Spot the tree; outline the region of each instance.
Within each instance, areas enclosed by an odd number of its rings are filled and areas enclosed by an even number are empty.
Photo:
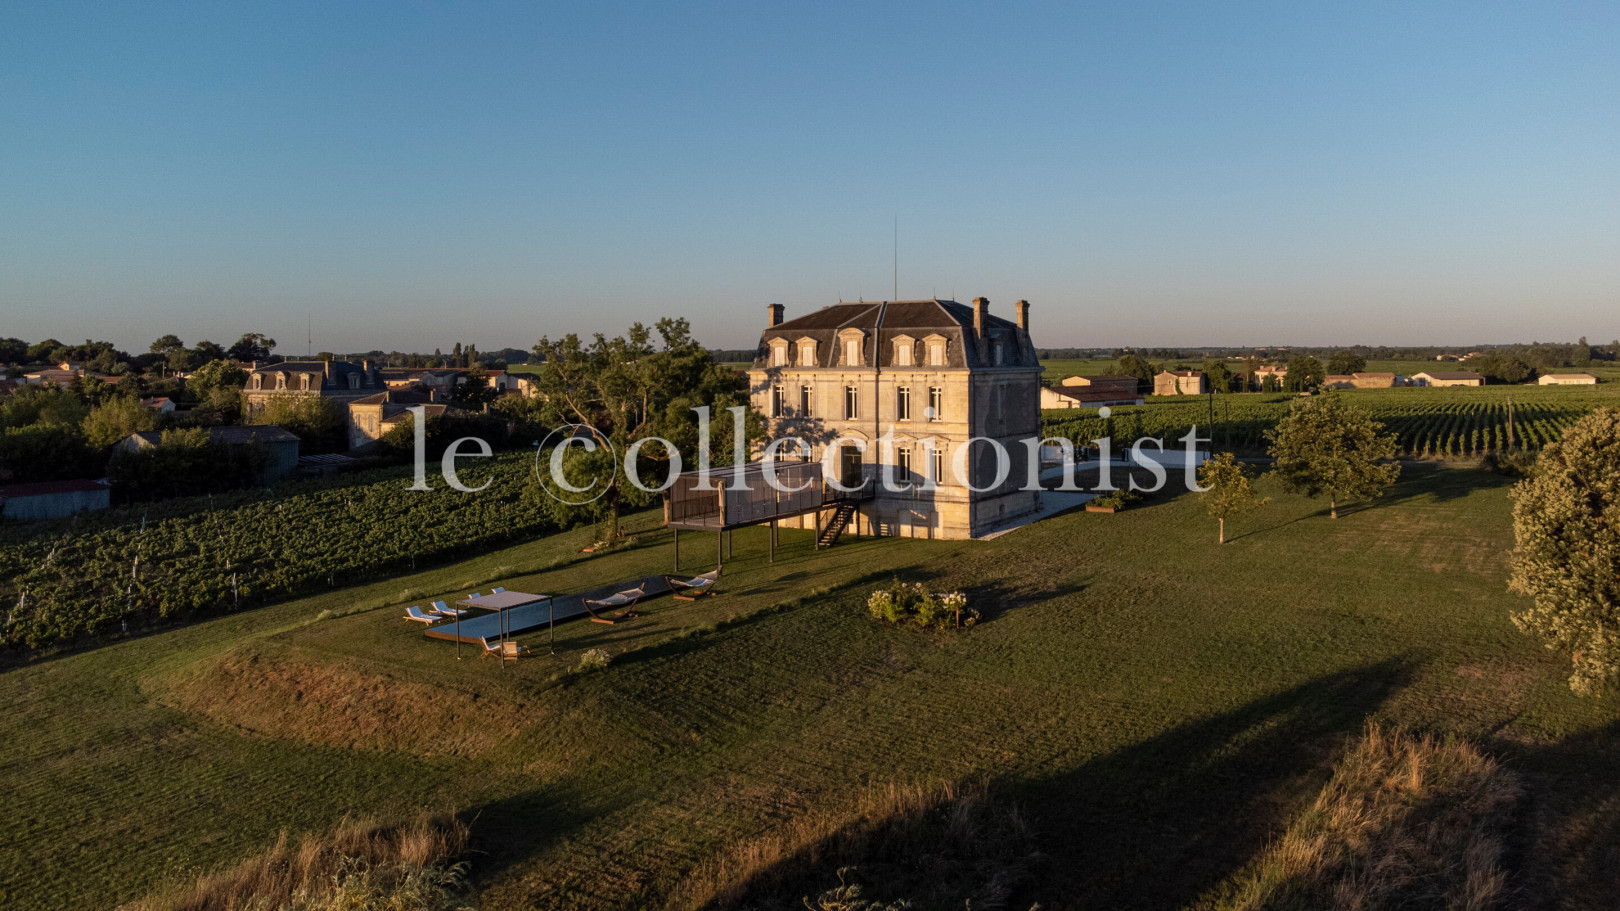
[[[179,373],[191,370],[198,362],[193,352],[182,348],[171,351],[167,357],[167,367],[169,371]]]
[[[173,334],[167,334],[160,337],[152,343],[149,349],[150,353],[166,357],[175,351],[184,349],[184,343],[179,337]]]
[[[227,353],[230,357],[238,361],[256,361],[268,359],[270,353],[276,346],[276,341],[260,333],[246,333],[237,340],[229,349]]]
[[[1342,350],[1332,355],[1327,366],[1327,373],[1335,375],[1348,375],[1366,371],[1366,359],[1353,352],[1346,350]]]
[[[1285,390],[1291,392],[1307,392],[1318,388],[1325,378],[1326,374],[1321,363],[1316,358],[1304,355],[1297,355],[1289,359],[1288,370],[1285,380]]]
[[[155,429],[157,422],[157,414],[136,399],[125,397],[114,397],[92,409],[83,422],[82,429],[89,445],[96,449],[107,449],[135,432]]]
[[[228,353],[223,347],[211,341],[203,340],[198,343],[193,350],[198,364],[205,364],[217,360],[225,359]]]
[[[252,415],[252,423],[264,425],[272,424],[279,425],[300,438],[301,454],[340,452],[348,449],[346,408],[333,399],[308,394],[274,396],[260,409]]]
[[[1511,558],[1510,590],[1533,598],[1533,605],[1513,613],[1512,620],[1521,631],[1541,638],[1549,649],[1570,651],[1574,670],[1568,684],[1578,695],[1596,695],[1620,678],[1620,409],[1606,408],[1595,411],[1571,425],[1559,440],[1544,446],[1531,477],[1519,483],[1512,492],[1516,545]]]
[[[1471,361],[1469,366],[1492,382],[1511,384],[1523,383],[1532,377],[1536,371],[1526,359],[1512,352],[1494,351],[1480,358],[1475,362]]]
[[[463,376],[453,387],[449,395],[449,404],[470,411],[478,411],[500,397],[500,391],[490,385],[488,373],[482,367],[476,367]]]
[[[692,340],[687,320],[665,318],[655,323],[659,344],[653,342],[653,331],[636,322],[624,336],[610,339],[598,333],[588,347],[573,333],[555,341],[542,337],[533,350],[544,363],[534,380],[546,409],[545,422],[553,426],[569,423],[589,425],[610,442],[622,459],[631,443],[654,436],[668,441],[679,451],[685,464],[691,464],[699,441],[694,406],[709,406],[718,418],[711,423],[709,444],[716,464],[728,464],[732,451],[728,406],[747,406],[746,379],[714,362],[709,352]],[[616,537],[620,507],[648,504],[653,498],[629,482],[623,462],[612,458],[604,446],[589,454],[579,447],[568,447],[564,469],[571,484],[582,486],[594,477],[605,483],[603,495],[589,504],[574,506],[547,499],[558,521],[568,523],[588,519],[606,522],[606,541]],[[667,470],[670,453],[655,445],[643,445],[636,469],[648,487],[662,482],[655,473]],[[761,418],[749,411],[745,432],[753,436],[763,431]]]
[[[27,358],[28,346],[23,340],[15,338],[0,338],[0,364],[20,362]]]
[[[1272,473],[1290,489],[1312,497],[1327,495],[1330,500],[1330,517],[1336,519],[1338,502],[1376,497],[1399,477],[1398,464],[1380,464],[1379,460],[1392,458],[1396,450],[1396,436],[1382,433],[1382,425],[1372,420],[1364,410],[1346,404],[1340,394],[1332,392],[1319,397],[1293,401],[1288,414],[1266,435],[1271,443],[1270,453],[1276,460]]]
[[[1126,354],[1119,358],[1116,369],[1120,375],[1135,377],[1138,381],[1138,391],[1151,388],[1157,371],[1149,361],[1135,354]]]
[[[1233,373],[1223,358],[1212,358],[1204,361],[1202,368],[1212,389],[1217,392],[1225,393],[1231,391],[1233,379]]]
[[[205,398],[218,389],[229,389],[234,393],[239,391],[246,381],[247,373],[239,367],[234,360],[218,359],[204,364],[193,371],[186,383],[186,390],[199,400]]]
[[[1200,485],[1208,489],[1199,494],[1211,516],[1217,518],[1219,524],[1218,543],[1225,544],[1224,527],[1227,518],[1239,512],[1264,505],[1270,498],[1256,498],[1248,473],[1231,452],[1219,454],[1199,467],[1198,475]]]

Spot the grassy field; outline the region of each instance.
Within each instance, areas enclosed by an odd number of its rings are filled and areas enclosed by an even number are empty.
[[[505,669],[430,639],[400,617],[402,591],[454,595],[495,582],[517,590],[570,591],[670,568],[669,536],[647,514],[632,518],[633,541],[610,554],[582,556],[588,529],[546,538],[449,566],[106,646],[0,672],[0,765],[7,783],[5,836],[0,845],[0,906],[102,909],[141,895],[165,878],[228,862],[273,843],[277,832],[328,829],[349,814],[389,815],[452,807],[473,824],[472,874],[484,908],[697,907],[715,890],[762,883],[828,850],[828,835],[881,827],[884,789],[975,782],[1022,810],[1044,861],[1013,890],[1011,907],[1221,907],[1242,870],[1315,797],[1341,744],[1370,718],[1477,741],[1523,778],[1526,796],[1516,811],[1509,880],[1526,907],[1616,907],[1615,863],[1620,846],[1620,709],[1567,692],[1567,665],[1510,626],[1504,555],[1511,543],[1506,481],[1481,471],[1413,468],[1387,498],[1330,522],[1321,504],[1286,495],[1229,527],[1236,540],[1217,548],[1214,524],[1187,495],[1112,516],[1074,512],[980,543],[857,538],[816,554],[804,532],[787,532],[776,564],[766,562],[764,532],[739,532],[720,596],[700,603],[650,602],[641,618],[616,626],[565,624],[552,658],[541,635],[524,637],[542,656]],[[939,635],[882,626],[864,615],[865,594],[897,573],[938,590],[965,589],[986,619],[967,632]],[[713,565],[711,540],[682,541],[688,571]],[[613,653],[608,669],[571,674],[584,648]],[[837,883],[830,869],[814,869],[781,888],[819,889]]]
[[[1055,383],[1068,376],[1113,374],[1117,369],[1117,362],[1111,359],[1049,359],[1042,362],[1045,369],[1044,380],[1049,383]],[[1365,372],[1389,372],[1405,376],[1425,371],[1467,369],[1466,365],[1450,362],[1407,360],[1369,360]],[[1620,380],[1620,364],[1601,362],[1587,368],[1557,368],[1542,372],[1563,373],[1591,373],[1604,382]],[[1199,367],[1202,359],[1188,359],[1184,361],[1166,362],[1171,366],[1182,363],[1190,367]],[[1246,370],[1242,361],[1228,361],[1235,373]],[[1152,359],[1157,362],[1163,359]]]

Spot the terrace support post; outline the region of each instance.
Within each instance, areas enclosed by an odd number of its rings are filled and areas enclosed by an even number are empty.
[[[679,528],[673,529],[674,551],[674,569],[679,572],[680,564],[679,537]]]
[[[770,523],[769,534],[769,562],[774,563],[774,555],[776,543],[776,520],[773,518]]]

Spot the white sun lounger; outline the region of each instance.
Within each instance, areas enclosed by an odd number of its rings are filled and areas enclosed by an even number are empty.
[[[495,594],[498,594],[506,592],[506,589],[503,587],[496,587],[491,591]]]
[[[432,609],[437,613],[443,616],[452,618],[466,615],[466,611],[454,608],[450,608],[443,600],[432,602]]]
[[[426,623],[435,623],[445,618],[441,616],[425,613],[417,606],[413,605],[407,609],[405,619]]]

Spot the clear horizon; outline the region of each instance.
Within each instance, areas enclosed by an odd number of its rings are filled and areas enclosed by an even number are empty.
[[[1462,345],[1620,337],[1620,9],[1595,3],[1307,9],[1285,4],[888,9],[849,5],[802,8],[335,7],[297,3],[264,8],[93,4],[13,6],[0,13],[0,200],[0,336],[106,339],[135,353],[164,333],[228,344],[244,331],[270,334],[284,356],[303,353],[305,314],[314,315],[314,351],[445,350],[457,341],[528,349],[541,335],[620,333],[632,322],[682,315],[711,347],[751,348],[774,301],[794,316],[843,299],[893,297],[896,217],[900,298],[988,296],[997,314],[1028,298],[1038,347]]]

